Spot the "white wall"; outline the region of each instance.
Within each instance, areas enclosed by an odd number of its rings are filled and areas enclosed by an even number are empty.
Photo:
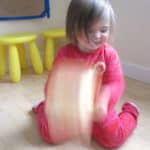
[[[145,81],[150,83],[150,44],[149,40],[150,32],[150,15],[149,17],[150,11],[150,1],[148,0],[143,0],[139,1],[135,0],[113,0],[111,1],[117,16],[117,22],[115,42],[115,47],[117,48],[122,60],[125,73],[126,74],[137,79]]]

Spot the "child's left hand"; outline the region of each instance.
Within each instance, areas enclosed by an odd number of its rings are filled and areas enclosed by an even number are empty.
[[[97,122],[101,122],[104,121],[105,117],[106,119],[107,113],[107,106],[106,106],[102,104],[103,105],[95,105],[94,108],[93,116],[93,120]]]
[[[105,117],[106,118],[108,110],[108,106],[110,95],[110,90],[108,86],[106,85],[102,85],[100,92],[101,93],[97,96],[96,101],[94,107],[94,112],[93,117],[94,121],[104,121]]]

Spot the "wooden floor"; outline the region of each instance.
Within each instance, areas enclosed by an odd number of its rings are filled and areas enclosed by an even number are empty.
[[[102,150],[104,149],[93,142],[90,148],[85,147],[79,145],[67,144],[56,146],[52,146],[45,143],[40,137],[37,131],[34,114],[31,111],[32,106],[38,102],[43,99],[43,87],[47,76],[47,72],[40,76],[35,75],[31,72],[29,73],[25,73],[23,74],[21,82],[17,84],[13,84],[10,82],[8,77],[0,78],[0,150],[58,150],[88,150],[86,149],[93,150]],[[126,85],[127,87],[125,93],[122,98],[117,107],[118,111],[125,100],[130,100],[136,103],[140,108],[141,112],[138,126],[134,133],[123,146],[118,149],[121,150],[150,150],[150,85],[148,84],[127,78],[126,79]]]

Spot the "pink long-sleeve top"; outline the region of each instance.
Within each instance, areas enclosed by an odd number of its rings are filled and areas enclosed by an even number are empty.
[[[78,47],[72,44],[68,44],[58,50],[57,54],[54,61],[53,68],[55,65],[60,59],[65,58],[77,59],[85,61],[88,64],[94,64],[100,61],[104,62],[106,66],[106,69],[103,75],[102,85],[106,85],[106,84],[110,87],[111,91],[111,95],[110,96],[108,110],[110,110],[114,107],[116,103],[119,99],[124,89],[124,79],[122,70],[120,62],[119,57],[116,50],[109,45],[107,44],[105,44],[95,51],[90,53],[87,53],[80,51]]]

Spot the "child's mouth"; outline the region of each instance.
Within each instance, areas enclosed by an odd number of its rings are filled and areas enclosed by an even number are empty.
[[[99,41],[90,41],[91,46],[97,47],[101,45],[101,42]]]

